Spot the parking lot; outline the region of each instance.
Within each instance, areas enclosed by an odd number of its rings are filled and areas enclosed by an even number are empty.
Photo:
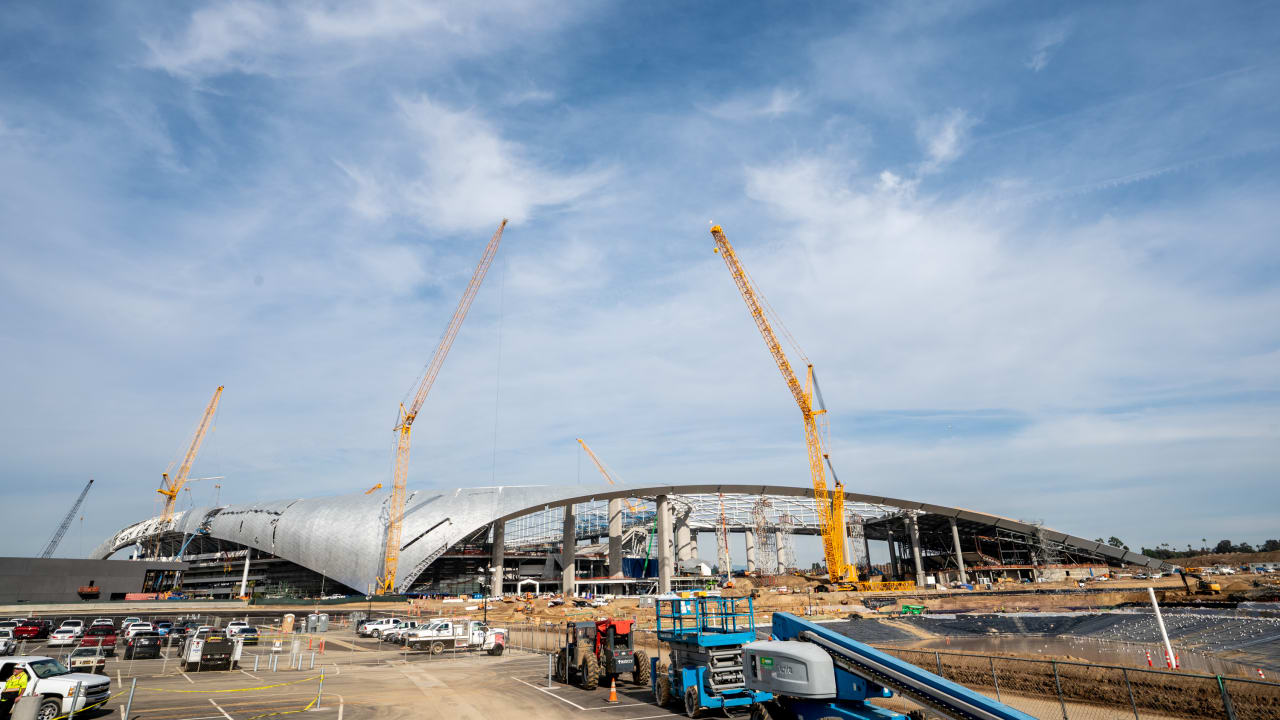
[[[547,686],[547,656],[512,649],[500,657],[468,652],[437,654],[410,651],[373,639],[358,639],[346,629],[300,638],[298,654],[291,654],[293,637],[285,640],[279,653],[273,653],[271,640],[245,648],[239,671],[180,671],[176,646],[165,648],[160,659],[130,660],[119,654],[107,660],[105,673],[112,683],[112,697],[104,707],[76,714],[86,718],[120,718],[133,688],[130,720],[254,720],[304,712],[311,716],[338,718],[384,717],[428,711],[443,717],[482,720],[509,716],[515,711],[531,720],[562,718],[570,714],[612,720],[650,720],[679,714],[653,705],[650,689],[637,687],[627,678],[618,683],[618,703],[607,703],[608,686],[589,691],[557,683]],[[44,642],[26,642],[25,654],[64,658],[69,649],[44,647]]]

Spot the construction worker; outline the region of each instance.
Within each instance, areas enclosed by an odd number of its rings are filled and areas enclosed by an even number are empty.
[[[11,713],[14,704],[17,698],[25,694],[28,686],[28,680],[25,670],[21,668],[16,668],[4,684],[3,690],[0,694],[0,716],[7,718]]]

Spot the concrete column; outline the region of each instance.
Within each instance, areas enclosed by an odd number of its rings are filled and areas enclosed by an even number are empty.
[[[869,546],[869,541],[866,534],[865,521],[862,528],[863,532],[862,537],[866,561],[866,580],[871,580],[871,575],[872,561]]]
[[[901,576],[899,565],[899,561],[895,539],[892,529],[888,529],[887,533],[888,537],[887,540],[889,555],[889,563],[890,575],[895,580]]]
[[[573,505],[566,505],[564,515],[562,557],[562,580],[561,584],[563,595],[567,599],[574,594],[576,587],[575,562],[576,544],[576,518]]]
[[[953,541],[953,549],[959,573],[959,581],[962,583],[968,583],[962,552],[959,533],[955,518],[951,518],[950,523]]]
[[[913,513],[908,520],[908,526],[910,535],[912,555],[914,562],[916,582],[918,587],[925,587],[924,574],[920,546],[918,525],[916,517]]]
[[[659,595],[671,592],[671,584],[674,573],[673,553],[672,518],[668,495],[659,495],[656,500],[658,561],[659,565],[658,588]]]
[[[492,523],[493,539],[491,558],[491,573],[490,596],[501,596],[503,592],[503,567],[505,559],[505,521]]]
[[[239,597],[245,597],[247,590],[247,581],[250,564],[250,557],[252,550],[247,547],[240,588]]]
[[[688,514],[675,516],[675,548],[676,568],[677,572],[686,567],[696,556],[696,552],[694,542],[688,522]]]
[[[623,500],[619,498],[608,500],[608,565],[610,577],[617,579],[624,578],[622,548],[623,520]]]
[[[779,530],[774,531],[775,537],[775,543],[777,558],[777,565],[779,574],[784,573],[784,563],[786,559],[784,550],[783,533]]]
[[[745,539],[745,545],[746,567],[747,572],[753,572],[757,569],[756,560],[756,541],[755,534],[753,529],[746,529],[744,533]]]

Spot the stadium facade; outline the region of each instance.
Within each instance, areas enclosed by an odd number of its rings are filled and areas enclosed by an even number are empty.
[[[631,486],[515,486],[413,491],[407,497],[397,592],[448,593],[532,589],[633,593],[660,592],[703,581],[696,545],[700,532],[734,537],[732,567],[768,576],[795,568],[794,536],[819,534],[812,489],[781,485],[726,485]],[[180,560],[188,564],[180,586],[192,596],[231,597],[247,591],[265,595],[298,596],[370,592],[381,570],[390,494],[384,493],[313,498],[190,509],[167,521],[156,517],[125,527],[98,546],[90,557],[103,560],[124,549],[145,560]],[[846,491],[847,553],[864,569],[887,579],[913,580],[919,585],[1080,576],[1123,565],[1162,569],[1162,561],[1041,526],[976,511]],[[873,546],[888,550],[888,562],[870,564]]]

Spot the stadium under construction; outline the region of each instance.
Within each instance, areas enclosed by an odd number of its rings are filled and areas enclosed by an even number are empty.
[[[794,537],[821,534],[812,489],[792,486],[703,485],[636,487],[578,485],[476,488],[411,492],[406,499],[396,592],[434,594],[529,591],[582,593],[645,594],[704,585],[727,567],[763,578],[798,570]],[[122,551],[138,559],[180,561],[185,564],[178,587],[188,596],[223,598],[247,595],[292,597],[375,593],[383,565],[391,496],[388,492],[193,509],[134,523],[97,546],[90,557],[104,559]],[[845,492],[846,554],[862,579],[908,582],[920,587],[1082,577],[1125,564],[1160,569],[1162,561],[1033,524],[959,508]],[[711,564],[699,559],[698,536],[714,534],[717,560]]]

